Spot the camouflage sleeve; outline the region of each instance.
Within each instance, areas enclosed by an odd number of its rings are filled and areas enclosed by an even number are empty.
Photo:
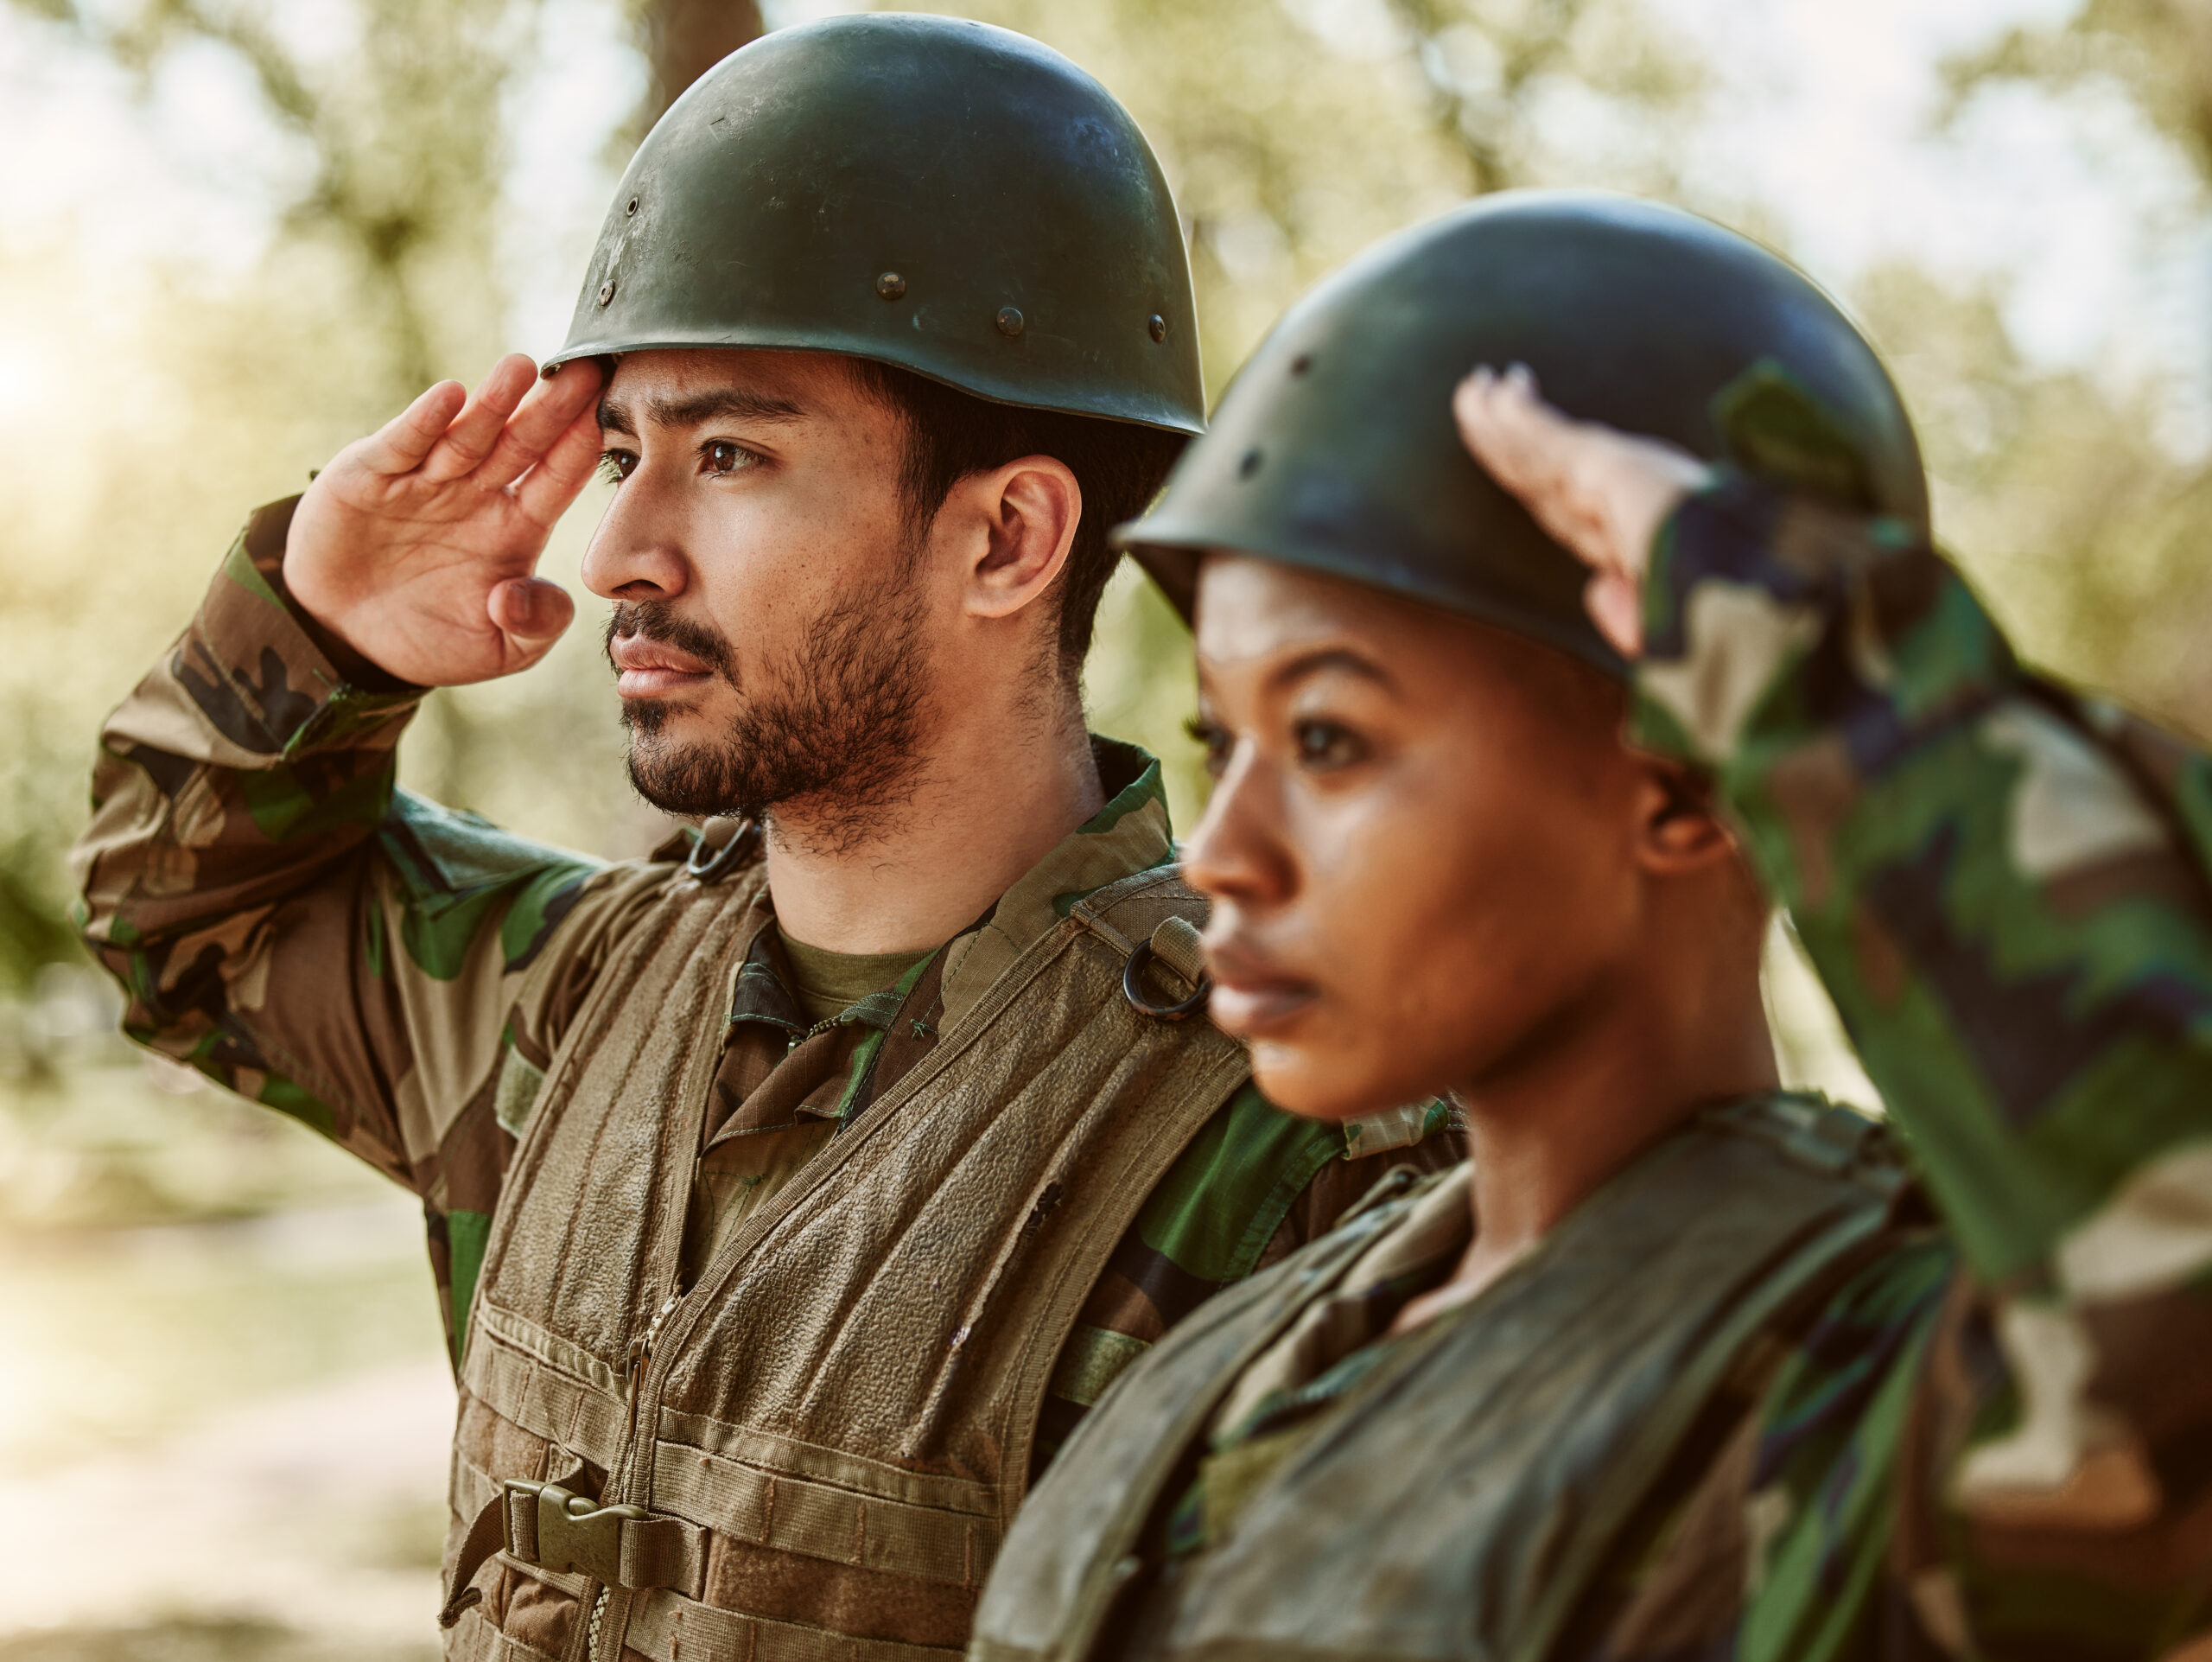
[[[280,569],[291,502],[258,511],[232,547],[190,627],[106,723],[95,772],[93,817],[76,850],[87,943],[126,990],[126,1032],[251,1098],[301,1118],[424,1197],[448,1310],[470,1283],[512,1135],[565,1022],[618,929],[657,888],[666,869],[613,867],[530,844],[396,788],[396,745],[422,691],[393,683],[319,630],[286,601]]]
[[[1710,767],[1759,871],[1791,915],[1910,1152],[1961,1263],[1948,1296],[1916,1299],[1924,1329],[1899,1353],[1922,1356],[1886,1449],[1859,1445],[1846,1482],[1863,1483],[1868,1461],[1892,1469],[1901,1501],[1889,1557],[1922,1627],[1948,1651],[1984,1654],[2161,1655],[2203,1623],[2212,1571],[2212,905],[2205,869],[2212,763],[2141,723],[2101,710],[2025,673],[1961,577],[1907,527],[1730,477],[1678,510],[1655,548],[1635,724],[1642,742]]]

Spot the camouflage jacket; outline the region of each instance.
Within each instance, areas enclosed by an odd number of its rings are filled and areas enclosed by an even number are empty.
[[[2143,723],[2026,674],[1960,575],[1906,527],[1732,479],[1685,503],[1660,539],[1649,585],[1637,726],[1643,742],[1711,767],[1770,891],[1787,907],[1925,1187],[1940,1226],[1859,1275],[1776,1365],[1762,1404],[1726,1449],[1655,1517],[1639,1557],[1624,1563],[1585,1654],[1613,1658],[2171,1658],[2212,1656],[2212,760]]]
[[[397,788],[396,746],[423,690],[393,684],[293,608],[282,585],[288,501],[250,519],[190,627],[107,723],[94,782],[94,817],[78,849],[87,942],[126,990],[125,1031],[248,1098],[300,1118],[422,1196],[442,1311],[456,1358],[501,1181],[548,1062],[619,939],[655,903],[686,850],[613,866],[531,843]],[[1205,1296],[1319,1233],[1393,1163],[1435,1169],[1459,1158],[1458,1137],[1440,1105],[1339,1128],[1296,1119],[1271,1107],[1248,1084],[1223,1105],[1170,1171],[1118,1247],[1060,1361],[1037,1445],[1044,1460],[1122,1366]],[[924,1054],[934,1032],[887,1048],[886,1027],[912,987],[887,990],[817,1025],[800,1013],[766,901],[737,985],[695,1197],[693,1230],[719,1234]],[[1071,903],[1090,890],[1173,857],[1159,765],[1135,748],[1098,741],[1109,806],[1008,891]],[[972,1002],[1009,949],[1005,901],[919,965],[932,1011]]]

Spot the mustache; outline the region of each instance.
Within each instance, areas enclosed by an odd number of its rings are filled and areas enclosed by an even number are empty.
[[[668,602],[657,601],[617,602],[604,629],[602,644],[612,668],[611,647],[614,640],[639,637],[667,645],[699,660],[727,680],[734,655],[726,637],[710,625],[679,616]]]

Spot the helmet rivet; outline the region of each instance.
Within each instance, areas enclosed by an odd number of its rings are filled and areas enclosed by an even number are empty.
[[[906,283],[903,276],[894,271],[884,271],[875,280],[875,290],[885,301],[894,301],[903,296],[906,288]]]
[[[633,196],[628,200],[626,208],[626,215],[634,215],[639,207],[639,198]]]
[[[602,283],[598,292],[598,303],[603,307],[610,302],[615,291],[615,282],[611,278]]]
[[[997,311],[995,321],[997,328],[1001,334],[1010,338],[1020,335],[1026,324],[1022,313],[1016,308],[1007,306]]]
[[[1289,366],[1289,373],[1294,377],[1305,375],[1312,367],[1312,356],[1306,353],[1300,353],[1293,361]]]
[[[1156,342],[1164,342],[1167,334],[1167,322],[1162,315],[1155,314],[1149,318],[1148,331],[1153,341]]]
[[[1238,474],[1240,478],[1250,478],[1258,471],[1262,464],[1262,455],[1259,449],[1255,448],[1247,451],[1240,460],[1238,466]]]

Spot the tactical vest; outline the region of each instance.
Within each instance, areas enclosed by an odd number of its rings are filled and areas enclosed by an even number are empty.
[[[1053,1465],[1014,1530],[979,1612],[970,1656],[977,1662],[1078,1662],[1113,1640],[1121,1657],[1449,1659],[1541,1662],[1688,1432],[1752,1340],[1880,1248],[1903,1175],[1878,1126],[1847,1110],[1786,1096],[1709,1111],[1644,1155],[1555,1226],[1534,1251],[1475,1299],[1398,1342],[1245,1501],[1227,1536],[1156,1586],[1145,1555],[1166,1488],[1242,1372],[1408,1213],[1406,1202],[1370,1213],[1204,1307],[1126,1373]]]
[[[474,1301],[462,1370],[447,1563],[472,1557],[471,1519],[507,1546],[448,1633],[449,1657],[916,1662],[959,1654],[984,1577],[1026,1483],[1033,1433],[1054,1362],[1111,1251],[1172,1161],[1248,1071],[1243,1052],[1203,1021],[1173,1024],[1140,1014],[1122,990],[1128,959],[1165,919],[1203,920],[1203,902],[1167,867],[1129,876],[1094,895],[1021,952],[914,1065],[727,1242],[693,1287],[676,1296],[686,1201],[758,871],[716,886],[683,880],[613,955],[552,1063],[506,1179]]]

